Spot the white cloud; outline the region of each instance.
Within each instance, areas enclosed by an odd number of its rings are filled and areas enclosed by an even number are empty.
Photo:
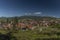
[[[42,12],[36,12],[33,14],[42,14]]]
[[[41,12],[36,12],[32,13],[25,13],[25,15],[39,15],[43,13]]]
[[[25,13],[25,15],[31,15],[33,13]]]
[[[33,13],[28,13],[30,15]]]
[[[52,16],[55,17],[57,16]]]
[[[28,13],[25,13],[25,15],[28,15]]]

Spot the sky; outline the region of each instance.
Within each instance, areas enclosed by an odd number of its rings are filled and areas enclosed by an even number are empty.
[[[18,16],[29,15],[33,15],[46,16],[51,16],[60,17],[60,0],[0,0],[0,17],[3,16],[9,17],[14,16]]]

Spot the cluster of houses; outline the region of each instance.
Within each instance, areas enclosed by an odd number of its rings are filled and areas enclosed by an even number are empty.
[[[16,28],[19,29],[23,29],[24,30],[28,29],[33,30],[38,27],[48,27],[52,25],[54,25],[58,23],[60,23],[58,20],[49,20],[51,21],[47,20],[42,20],[38,21],[30,19],[29,20],[25,19],[21,19],[23,20],[17,21],[19,22],[15,24]],[[0,28],[9,29],[13,28],[14,26],[14,24],[12,20],[10,23],[4,23],[0,22]]]

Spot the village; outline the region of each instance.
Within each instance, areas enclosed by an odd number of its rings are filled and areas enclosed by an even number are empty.
[[[15,19],[12,21],[7,20],[6,22],[2,22],[1,20],[0,24],[0,28],[6,29],[10,29],[14,27],[15,25],[16,29],[21,29],[25,30],[28,29],[33,30],[37,28],[44,27],[48,27],[58,24],[60,24],[60,20],[55,19],[57,20],[50,19],[52,20],[45,19],[39,20],[39,18],[37,22],[37,20],[29,19],[17,19],[17,23]],[[14,20],[15,20],[15,21],[14,22]],[[16,22],[16,23],[15,24],[15,22]]]

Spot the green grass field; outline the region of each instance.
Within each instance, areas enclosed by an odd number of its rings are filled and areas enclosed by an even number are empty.
[[[56,28],[49,27],[47,28],[43,28],[42,31],[38,30],[29,30],[25,31],[21,30],[14,31],[16,30],[12,30],[10,34],[11,37],[10,40],[15,40],[16,39],[17,40],[60,40],[60,29]],[[0,30],[0,34],[1,33],[6,35],[9,31],[8,29],[8,31],[4,30]],[[15,38],[15,39],[14,39],[14,38]]]

